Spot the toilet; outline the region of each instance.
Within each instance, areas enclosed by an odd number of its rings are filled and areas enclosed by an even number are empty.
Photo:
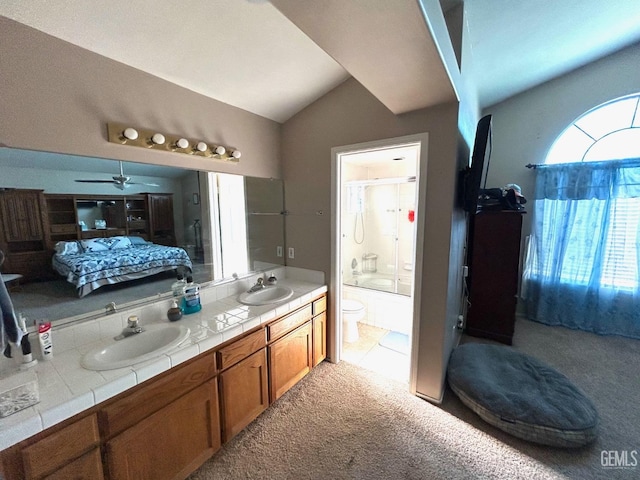
[[[343,338],[345,342],[350,343],[356,342],[359,338],[357,322],[365,317],[366,310],[363,304],[355,300],[346,299],[342,301],[343,334]]]

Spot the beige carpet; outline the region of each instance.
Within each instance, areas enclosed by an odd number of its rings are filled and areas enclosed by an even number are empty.
[[[631,479],[640,478],[640,467],[621,469],[602,469],[601,450],[640,450],[638,392],[637,362],[640,342],[613,337],[603,337],[519,321],[516,331],[516,344],[527,338],[525,351],[536,354],[561,370],[590,394],[602,416],[601,434],[596,443],[578,450],[564,450],[538,446],[512,437],[486,424],[448,391],[442,406],[438,407],[407,393],[406,386],[344,362],[338,365],[323,363],[192,475],[191,479],[530,479]]]

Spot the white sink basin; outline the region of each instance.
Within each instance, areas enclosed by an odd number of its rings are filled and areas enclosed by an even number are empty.
[[[187,339],[190,333],[190,329],[183,325],[168,324],[155,324],[143,327],[145,331],[114,342],[106,346],[96,348],[86,353],[81,360],[82,367],[91,370],[107,370],[121,368],[158,357],[174,348]]]
[[[240,302],[246,305],[264,305],[281,302],[289,298],[293,295],[293,291],[291,288],[283,286],[267,286],[264,288],[254,292],[248,292],[242,293],[239,297]]]

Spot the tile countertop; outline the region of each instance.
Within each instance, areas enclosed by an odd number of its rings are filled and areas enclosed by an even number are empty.
[[[239,303],[237,293],[208,302],[203,294],[203,309],[198,313],[184,316],[177,322],[190,328],[190,337],[174,350],[155,359],[123,368],[104,371],[91,371],[80,366],[80,359],[84,353],[102,344],[113,343],[113,336],[120,333],[128,315],[136,312],[130,311],[81,324],[72,329],[54,329],[52,334],[53,348],[53,358],[49,361],[40,360],[34,368],[38,378],[40,403],[0,420],[0,451],[125,391],[159,374],[223,343],[289,312],[327,291],[326,285],[313,281],[293,279],[288,277],[279,281],[279,285],[284,285],[293,289],[294,293],[290,300],[276,305],[248,306]],[[170,323],[165,316],[171,299],[153,304],[153,312],[143,311],[141,318],[142,326],[154,323]]]

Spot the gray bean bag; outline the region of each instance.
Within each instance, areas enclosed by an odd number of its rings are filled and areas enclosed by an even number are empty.
[[[448,365],[448,383],[460,400],[487,422],[517,437],[540,444],[561,447],[580,447],[594,440],[597,436],[598,414],[592,402],[562,374],[533,357],[520,353],[510,347],[495,345],[470,343],[461,345],[454,349]]]

